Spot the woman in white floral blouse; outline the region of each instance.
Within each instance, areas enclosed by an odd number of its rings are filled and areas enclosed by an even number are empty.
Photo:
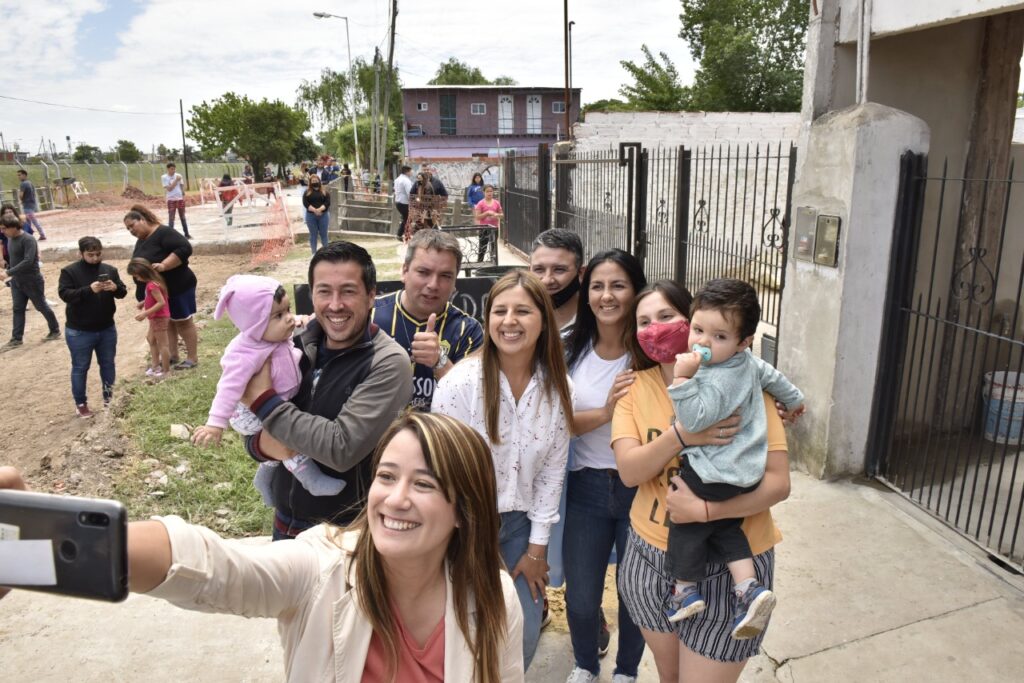
[[[524,614],[523,640],[524,666],[528,668],[539,640],[544,592],[548,579],[547,548],[551,526],[556,522],[571,433],[572,393],[550,297],[539,280],[527,271],[514,271],[500,278],[491,289],[485,308],[485,340],[481,351],[457,364],[438,384],[433,396],[432,411],[450,415],[473,427],[491,446],[498,486],[498,509],[501,517],[500,542],[502,556],[513,577]]]

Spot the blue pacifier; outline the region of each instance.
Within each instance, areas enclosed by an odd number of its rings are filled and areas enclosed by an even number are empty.
[[[692,350],[700,355],[704,363],[710,362],[712,355],[711,349],[707,347],[698,344],[694,344]]]

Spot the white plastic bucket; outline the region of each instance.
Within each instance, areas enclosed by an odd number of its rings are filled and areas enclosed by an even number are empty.
[[[984,377],[983,398],[984,411],[983,418],[985,439],[1000,444],[1020,445],[1022,441],[1022,427],[1024,427],[1024,374],[1016,372],[1000,371],[987,372]]]

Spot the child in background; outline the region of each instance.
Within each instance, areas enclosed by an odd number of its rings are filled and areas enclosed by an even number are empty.
[[[155,270],[148,260],[141,258],[132,258],[127,267],[127,273],[139,281],[145,283],[145,297],[140,305],[141,311],[135,316],[136,320],[141,321],[148,318],[149,324],[147,339],[149,344],[151,365],[146,371],[146,375],[158,380],[162,379],[169,373],[171,357],[167,332],[170,318],[170,310],[167,304],[167,291],[166,284],[160,273]]]
[[[722,501],[756,489],[764,475],[767,455],[767,428],[763,391],[773,394],[794,416],[803,412],[803,394],[774,368],[749,352],[761,313],[757,292],[747,283],[733,279],[710,280],[693,299],[690,318],[689,353],[678,355],[669,392],[677,418],[688,432],[698,432],[738,412],[741,419],[739,431],[729,445],[684,447],[680,460],[679,475],[697,497],[707,501]],[[706,605],[696,585],[705,579],[708,561],[726,563],[732,576],[737,603],[734,615],[732,637],[738,640],[754,638],[764,630],[776,601],[774,594],[757,580],[751,549],[741,528],[742,518],[670,525],[666,570],[676,579],[665,610],[670,621],[677,622],[702,612]]]
[[[293,336],[301,321],[292,315],[285,288],[273,278],[253,275],[235,275],[229,278],[220,292],[213,318],[219,319],[226,313],[239,331],[226,348],[221,359],[222,372],[209,414],[207,424],[196,429],[193,435],[195,445],[219,444],[228,423],[241,435],[256,434],[262,427],[260,419],[239,402],[249,381],[269,359],[274,392],[288,400],[296,394],[301,382],[300,362],[303,352],[293,344]],[[316,496],[338,495],[346,482],[327,475],[307,456],[299,454],[282,462],[265,462],[260,464],[253,482],[267,506],[272,507],[271,483],[275,467],[282,463],[308,491]]]

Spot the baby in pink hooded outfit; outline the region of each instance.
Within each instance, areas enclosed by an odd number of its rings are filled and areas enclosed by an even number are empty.
[[[192,440],[197,445],[220,442],[224,430],[229,424],[239,433],[245,435],[256,434],[261,428],[261,421],[246,407],[239,403],[251,378],[270,360],[272,386],[277,394],[288,400],[297,393],[301,380],[299,365],[302,353],[291,340],[299,322],[291,312],[285,288],[273,278],[253,275],[235,275],[229,278],[220,292],[213,318],[220,319],[225,313],[241,332],[226,346],[221,360],[222,372],[206,425],[196,429]],[[254,483],[268,506],[272,506],[270,488],[274,467],[282,463],[311,494],[319,496],[337,495],[345,485],[344,481],[327,475],[307,456],[299,454],[281,462],[264,462],[259,466]]]

